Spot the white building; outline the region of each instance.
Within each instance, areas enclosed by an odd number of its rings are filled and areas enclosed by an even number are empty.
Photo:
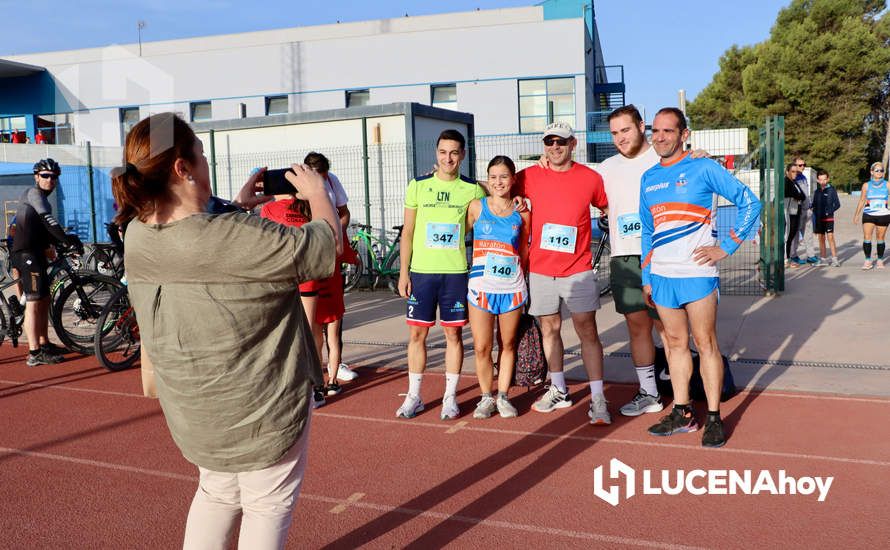
[[[8,140],[13,131],[36,142],[39,131],[49,142],[119,146],[128,128],[138,120],[158,111],[177,111],[188,121],[201,122],[293,114],[366,105],[414,102],[473,114],[476,135],[535,134],[550,120],[564,120],[579,130],[590,129],[588,113],[607,111],[623,103],[623,69],[619,66],[605,67],[596,31],[592,0],[549,0],[533,6],[325,25],[105,47],[14,56],[0,61],[0,139]],[[608,136],[591,132],[587,140],[608,143]]]

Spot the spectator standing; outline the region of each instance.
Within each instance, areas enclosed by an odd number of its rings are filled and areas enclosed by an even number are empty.
[[[797,184],[796,179],[800,169],[794,163],[790,163],[786,168],[784,184],[784,200],[786,225],[785,240],[785,267],[795,268],[799,266],[798,262],[792,258],[792,244],[796,241],[799,230],[799,226],[802,207],[805,196]]]
[[[884,164],[880,162],[874,162],[870,168],[871,179],[862,185],[860,197],[852,222],[862,224],[863,232],[863,251],[866,258],[861,270],[868,270],[873,268],[884,269],[885,237],[890,220],[890,208],[888,204],[889,196]],[[873,241],[875,245],[874,250],[876,257],[872,255],[873,251]]]
[[[810,211],[812,208],[812,201],[810,185],[805,175],[806,163],[802,156],[798,155],[794,157],[794,165],[797,169],[798,173],[795,179],[796,184],[805,197],[801,205],[799,225],[799,229],[792,243],[792,247],[791,251],[793,255],[792,260],[800,265],[811,264],[816,264],[819,258],[816,255],[813,233],[813,227],[810,223]],[[802,242],[804,246],[805,258],[799,258],[798,251]]]
[[[837,255],[834,231],[834,214],[841,206],[836,190],[830,183],[830,174],[825,170],[818,170],[817,175],[818,188],[814,191],[812,200],[813,220],[813,233],[818,236],[820,259],[816,266],[824,266],[841,267]],[[830,249],[830,263],[826,251],[826,238]]]

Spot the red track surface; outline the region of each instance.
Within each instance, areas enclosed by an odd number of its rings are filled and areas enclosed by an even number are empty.
[[[605,392],[616,413],[611,427],[587,425],[587,386],[573,386],[574,407],[547,415],[528,411],[535,393],[514,392],[520,418],[475,420],[471,416],[478,396],[473,377],[462,377],[459,396],[463,417],[455,423],[438,419],[443,379],[437,373],[425,377],[423,393],[428,410],[410,421],[393,418],[407,384],[403,372],[359,370],[363,376],[316,413],[312,427],[310,463],[288,542],[291,548],[422,548],[541,547],[552,548],[697,547],[880,548],[890,539],[887,505],[890,500],[890,400],[767,393],[741,393],[722,408],[731,437],[724,449],[701,449],[700,432],[655,439],[644,432],[658,414],[631,419],[618,416],[616,408],[633,396],[634,387],[609,385]],[[0,548],[177,548],[181,543],[187,509],[196,486],[196,469],[182,458],[169,435],[157,402],[140,397],[138,372],[106,373],[90,357],[55,366],[26,369],[21,348],[13,350],[6,345],[0,348],[0,410],[4,423],[0,438]],[[825,503],[814,495],[640,495],[612,506],[593,495],[593,470],[615,458],[639,470],[718,469],[786,471],[789,476],[835,476]]]

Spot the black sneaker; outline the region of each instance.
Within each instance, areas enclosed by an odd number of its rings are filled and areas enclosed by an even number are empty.
[[[333,396],[341,393],[342,389],[338,382],[332,382],[325,386],[324,390],[327,396]]]
[[[703,430],[702,445],[704,447],[718,448],[724,446],[726,441],[723,423],[720,418],[713,419],[709,418],[706,422]]]
[[[325,388],[322,386],[317,386],[313,388],[313,408],[318,408],[323,406],[326,404],[325,397]]]
[[[65,358],[49,353],[41,348],[36,354],[29,353],[26,363],[28,367],[51,364],[56,364],[64,361]]]
[[[648,431],[651,435],[658,436],[669,436],[678,433],[685,433],[697,431],[698,427],[693,410],[684,410],[674,406],[669,415],[663,417],[659,423],[650,427]]]
[[[52,343],[48,343],[40,346],[41,350],[45,351],[50,354],[56,356],[61,356],[69,352],[69,350],[65,348],[56,345]]]

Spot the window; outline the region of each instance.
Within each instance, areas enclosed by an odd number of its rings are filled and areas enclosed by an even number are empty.
[[[212,113],[211,102],[207,101],[208,102],[194,102],[190,104],[191,117],[191,121],[195,122],[209,120],[212,118]]]
[[[443,85],[435,85],[431,86],[431,103],[433,107],[457,110],[457,101],[456,84],[445,84]]]
[[[285,94],[284,96],[278,96],[266,97],[266,115],[274,115],[285,114],[289,113],[288,98]]]
[[[130,130],[140,119],[139,107],[120,108],[120,119],[122,132],[122,136],[124,139]]]
[[[559,121],[565,122],[575,127],[575,108],[574,77],[563,78],[524,80],[519,80],[519,111],[520,133],[534,133],[541,132],[548,123]]]
[[[346,90],[346,107],[352,107],[368,105],[370,98],[370,93],[368,89],[364,89],[360,90]]]
[[[60,144],[74,144],[74,131],[70,114],[48,114],[36,116],[36,128],[35,143]],[[40,134],[39,138],[36,134]]]
[[[25,117],[20,116],[18,117],[4,117],[0,118],[0,142],[8,143],[14,141],[14,135],[23,140],[26,127],[26,122]]]

